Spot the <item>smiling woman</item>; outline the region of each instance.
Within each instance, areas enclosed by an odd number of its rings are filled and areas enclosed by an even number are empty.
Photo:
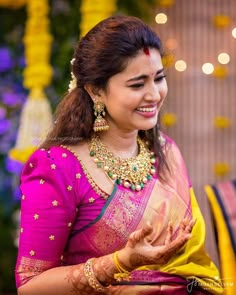
[[[26,164],[21,177],[22,203],[21,212],[21,232],[16,272],[18,294],[44,295],[89,294],[156,294],[160,291],[164,294],[186,294],[191,284],[191,294],[221,294],[223,290],[220,283],[218,270],[204,250],[205,229],[204,222],[193,192],[180,151],[174,142],[160,131],[158,115],[167,93],[167,86],[161,58],[161,43],[159,38],[147,25],[137,18],[124,16],[113,16],[99,23],[80,40],[75,50],[72,62],[72,73],[73,81],[70,85],[68,93],[58,107],[56,114],[56,123],[41,148],[34,153]]]
[[[160,52],[156,49],[149,49],[149,55],[146,54],[143,49],[140,49],[135,57],[130,58],[127,67],[122,71],[112,76],[109,80],[105,89],[97,89],[91,84],[85,86],[86,89],[91,97],[95,100],[96,98],[103,102],[106,107],[107,113],[106,119],[111,129],[105,134],[109,133],[112,136],[114,128],[119,132],[126,133],[139,130],[149,130],[157,126],[158,114],[165,98],[167,93],[167,86],[162,65]],[[127,154],[127,158],[131,155]]]

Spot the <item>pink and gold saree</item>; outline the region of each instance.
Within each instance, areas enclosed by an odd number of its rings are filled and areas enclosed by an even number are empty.
[[[79,263],[85,262],[89,257],[97,257],[111,253],[125,246],[129,236],[132,232],[142,227],[149,222],[155,228],[149,239],[153,245],[160,245],[164,243],[166,237],[169,220],[174,225],[173,240],[178,233],[180,221],[185,218],[189,219],[196,218],[197,220],[192,233],[194,235],[181,250],[165,265],[148,265],[131,272],[131,281],[115,283],[106,294],[159,294],[189,294],[206,294],[210,293],[217,294],[221,294],[222,290],[217,269],[209,257],[204,251],[205,229],[204,221],[186,174],[184,164],[181,159],[181,156],[176,149],[174,155],[172,149],[167,156],[172,157],[171,163],[172,165],[171,169],[172,173],[167,182],[163,183],[154,178],[148,183],[142,191],[137,192],[133,192],[123,187],[117,185],[105,206],[100,214],[96,219],[86,226],[77,231],[72,231],[71,240],[79,240],[80,248],[78,252],[77,243],[71,243],[72,247],[68,249],[69,256],[64,255],[65,260],[69,264],[73,263],[76,254],[76,261]]]

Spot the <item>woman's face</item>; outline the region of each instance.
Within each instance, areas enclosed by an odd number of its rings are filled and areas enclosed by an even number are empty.
[[[108,82],[106,90],[101,92],[101,98],[105,104],[107,114],[106,118],[111,128],[114,127],[127,132],[137,130],[147,130],[152,128],[156,125],[159,111],[167,94],[167,86],[160,54],[158,50],[149,48],[144,50],[140,50],[139,54],[135,58],[130,59],[125,69],[121,72],[111,77]]]

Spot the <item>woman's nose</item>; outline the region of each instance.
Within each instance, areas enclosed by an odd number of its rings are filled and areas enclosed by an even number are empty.
[[[153,101],[157,102],[161,100],[161,92],[158,86],[157,85],[153,85],[155,86],[150,87],[145,94],[144,98],[149,101]]]

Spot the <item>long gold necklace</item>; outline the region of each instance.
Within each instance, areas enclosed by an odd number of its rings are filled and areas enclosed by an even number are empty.
[[[154,153],[150,151],[144,142],[139,138],[137,138],[137,142],[139,147],[139,153],[137,156],[125,159],[116,156],[105,146],[97,135],[93,135],[90,142],[89,146],[90,150],[90,155],[93,159],[97,166],[99,168],[103,169],[106,174],[110,179],[115,180],[119,184],[124,186],[124,187],[139,191],[139,190],[143,189],[148,180],[152,179],[152,175],[156,173],[156,169],[153,165],[156,161],[154,155]]]

